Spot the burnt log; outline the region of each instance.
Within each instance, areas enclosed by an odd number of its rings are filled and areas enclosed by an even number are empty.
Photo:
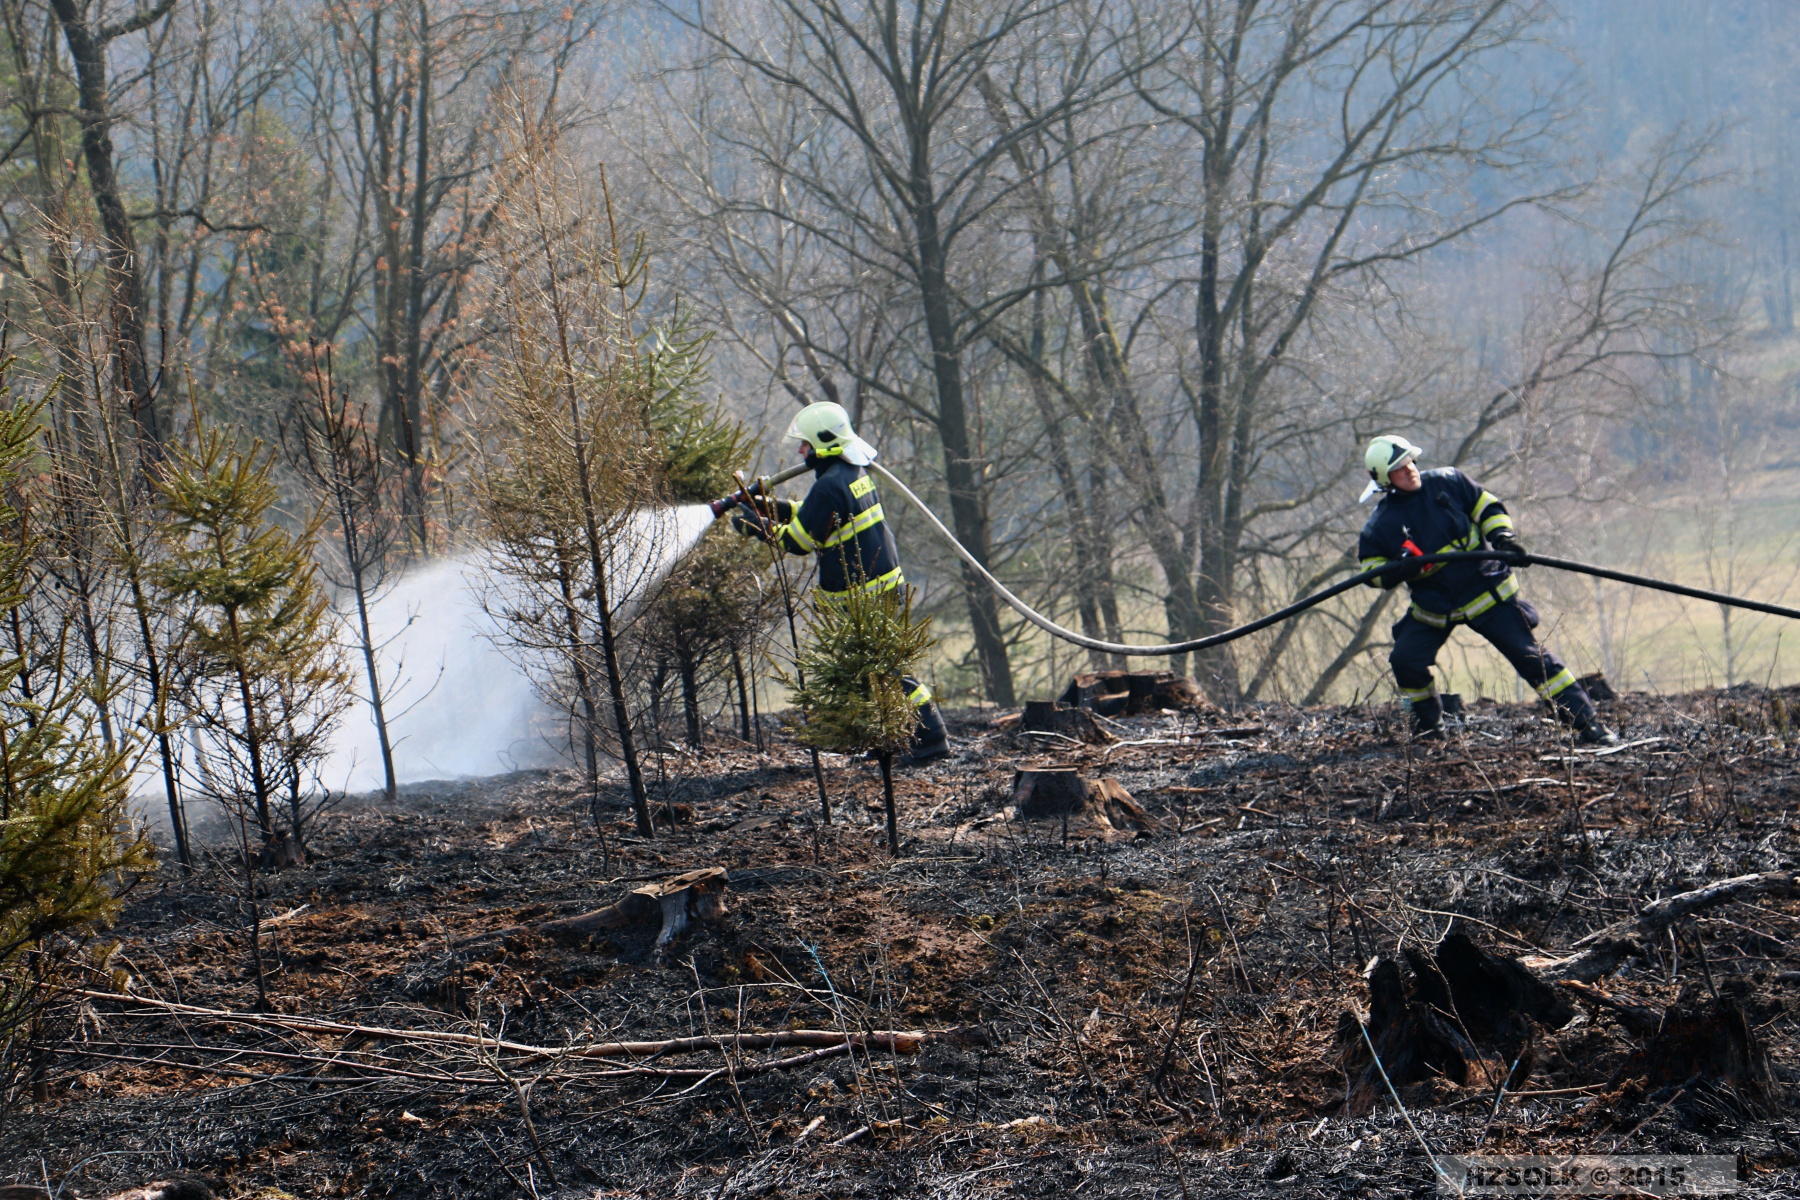
[[[1788,872],[1767,872],[1734,877],[1656,901],[1645,908],[1635,917],[1589,934],[1575,942],[1576,954],[1557,960],[1528,959],[1526,965],[1542,973],[1545,978],[1591,983],[1615,971],[1624,962],[1643,953],[1647,944],[1661,937],[1674,922],[1724,904],[1772,894],[1791,895],[1795,889],[1794,875]]]

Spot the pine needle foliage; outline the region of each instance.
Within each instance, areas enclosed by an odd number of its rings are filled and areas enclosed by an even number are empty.
[[[778,615],[779,594],[757,577],[768,561],[766,548],[715,525],[697,546],[674,566],[645,609],[637,635],[646,652],[665,670],[672,666],[680,682],[687,739],[694,747],[703,744],[699,696],[715,661],[734,650],[759,643]]]
[[[302,836],[299,791],[307,772],[326,754],[328,735],[350,699],[350,682],[336,643],[329,603],[312,555],[320,527],[317,517],[295,534],[271,519],[278,493],[272,474],[272,456],[258,444],[241,450],[223,430],[205,429],[191,446],[176,446],[155,476],[163,556],[154,575],[167,602],[188,612],[186,673],[197,720],[210,736],[203,769],[209,790],[229,808],[250,807],[265,845],[277,836],[273,808],[277,795],[289,794],[293,837]]]
[[[50,996],[59,969],[82,939],[110,923],[116,916],[125,879],[155,867],[151,846],[130,831],[127,797],[134,745],[107,745],[98,728],[94,680],[70,669],[61,638],[41,633],[26,644],[9,645],[10,654],[0,661],[0,1043],[9,1057],[20,1043],[15,1032],[33,1018]],[[0,363],[0,623],[8,624],[24,602],[24,588],[40,545],[29,520],[35,482],[32,464],[40,451],[39,406],[11,401]],[[21,683],[28,667],[32,680],[28,691]]]
[[[797,677],[781,676],[793,692],[799,715],[792,732],[804,745],[833,753],[897,752],[907,747],[916,719],[902,679],[922,661],[936,642],[930,632],[931,618],[914,618],[911,587],[875,593],[850,590],[838,598],[814,591],[808,633],[795,660]]]
[[[847,754],[874,753],[882,771],[890,853],[899,854],[897,818],[891,771],[893,756],[908,745],[917,719],[903,680],[934,647],[929,618],[914,619],[912,587],[904,587],[883,592],[867,592],[853,588],[839,596],[814,591],[808,635],[795,656],[795,674],[777,671],[793,693],[799,716],[790,726],[799,741],[817,750]]]
[[[710,380],[709,332],[694,330],[686,313],[680,311],[654,337],[644,359],[649,379],[647,422],[661,452],[660,472],[672,503],[700,503],[731,491],[737,486],[733,474],[749,465],[752,441],[740,423],[732,419],[717,402],[701,398]]]

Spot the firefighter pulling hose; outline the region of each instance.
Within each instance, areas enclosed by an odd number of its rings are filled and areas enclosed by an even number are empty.
[[[1137,656],[1170,656],[1218,646],[1281,623],[1358,586],[1391,588],[1409,582],[1414,602],[1397,626],[1390,661],[1403,694],[1412,702],[1418,732],[1432,734],[1440,718],[1429,668],[1454,626],[1465,623],[1489,639],[1545,698],[1560,708],[1587,742],[1617,740],[1593,715],[1592,705],[1566,668],[1532,636],[1536,613],[1520,597],[1510,569],[1543,566],[1800,621],[1798,610],[1573,561],[1525,552],[1503,504],[1454,467],[1420,473],[1414,465],[1421,451],[1404,438],[1388,435],[1373,440],[1364,456],[1372,480],[1362,497],[1384,496],[1358,542],[1363,571],[1244,625],[1184,642],[1136,646],[1091,638],[1046,618],[1000,583],[909,488],[874,460],[875,451],[853,433],[845,410],[833,404],[808,405],[789,427],[788,436],[804,441],[805,463],[712,503],[717,516],[812,468],[820,478],[803,504],[769,500],[772,520],[759,514],[733,518],[740,532],[774,541],[791,553],[817,552],[820,537],[842,544],[837,529],[860,518],[880,533],[884,552],[861,561],[891,573],[893,587],[902,582],[891,532],[886,529],[871,475],[892,486],[1001,599],[1034,625],[1059,639],[1104,653]],[[802,419],[825,421],[835,452],[822,456]],[[851,505],[834,498],[838,486],[868,483]],[[829,595],[832,580],[847,581],[848,576],[823,573],[830,556],[821,556],[821,584]],[[843,477],[821,494],[828,469]],[[858,578],[877,583],[890,575],[862,573]],[[943,727],[933,702],[929,711],[937,731]]]

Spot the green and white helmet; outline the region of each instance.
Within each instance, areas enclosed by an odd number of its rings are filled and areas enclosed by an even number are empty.
[[[1384,490],[1391,486],[1390,472],[1414,461],[1423,450],[1400,435],[1382,435],[1373,439],[1365,452],[1365,464],[1373,481]]]
[[[785,434],[787,438],[805,441],[812,447],[816,456],[821,458],[841,456],[854,465],[867,466],[876,459],[876,451],[871,445],[856,435],[849,414],[841,405],[829,402],[816,402],[807,405],[794,417]]]
[[[1373,439],[1366,448],[1364,460],[1372,482],[1365,487],[1360,502],[1366,502],[1375,495],[1392,490],[1391,472],[1413,461],[1422,453],[1422,449],[1400,435],[1382,435]]]

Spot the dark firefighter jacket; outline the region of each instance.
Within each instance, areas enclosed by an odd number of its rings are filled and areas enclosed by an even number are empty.
[[[1410,555],[1479,550],[1487,537],[1514,526],[1501,501],[1454,467],[1421,472],[1421,488],[1411,493],[1394,488],[1386,494],[1368,520],[1359,539],[1358,556],[1364,571]],[[1518,584],[1506,563],[1490,560],[1432,564],[1411,581],[1411,616],[1436,628],[1470,620],[1518,594]],[[1369,586],[1384,586],[1378,577]],[[1391,575],[1385,586],[1394,586]]]
[[[820,589],[842,593],[855,584],[871,591],[885,591],[903,583],[895,539],[886,522],[874,482],[865,469],[836,456],[817,461],[815,481],[791,522],[775,527],[777,543],[790,554],[817,554]]]

